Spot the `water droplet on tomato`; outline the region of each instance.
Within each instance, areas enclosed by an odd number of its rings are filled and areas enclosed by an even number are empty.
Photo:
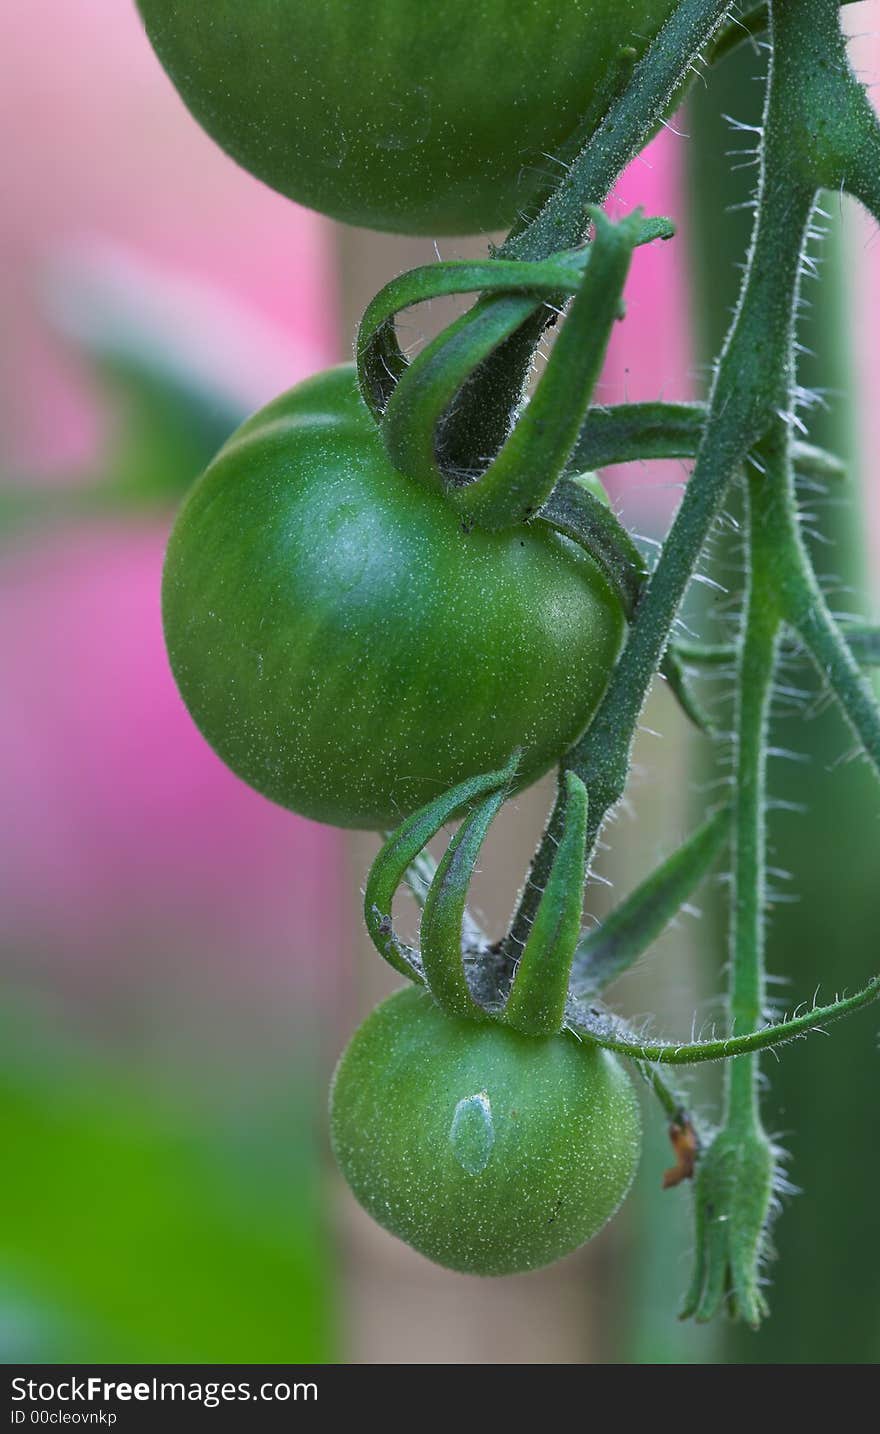
[[[449,1134],[450,1143],[456,1160],[468,1174],[478,1175],[485,1169],[490,1160],[495,1140],[495,1133],[490,1100],[487,1092],[483,1091],[460,1100],[456,1106]]]

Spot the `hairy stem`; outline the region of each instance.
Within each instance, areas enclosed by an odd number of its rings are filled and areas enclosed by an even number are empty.
[[[614,101],[561,182],[527,226],[512,233],[499,251],[499,257],[538,259],[578,243],[584,236],[588,206],[602,203],[624,168],[643,146],[729,10],[732,0],[682,0],[632,73],[632,78],[623,93]]]
[[[729,1010],[731,1030],[735,1035],[755,1028],[763,1017],[765,1004],[764,917],[766,898],[766,836],[765,832],[767,728],[781,618],[777,603],[772,549],[767,546],[765,527],[767,500],[774,501],[772,466],[786,463],[788,434],[782,422],[776,425],[773,446],[765,444],[761,453],[768,461],[763,473],[749,475],[749,573],[738,670],[733,825],[733,881],[731,905]],[[725,1124],[740,1129],[756,1129],[760,1123],[757,1083],[757,1055],[734,1060],[727,1069]]]
[[[592,853],[605,817],[623,796],[635,732],[654,674],[659,667],[683,598],[729,486],[748,453],[787,405],[792,382],[792,350],[802,251],[814,199],[814,188],[789,173],[786,115],[792,79],[788,69],[780,73],[774,60],[770,71],[755,230],[739,304],[719,362],[695,468],[655,570],[648,581],[631,626],[628,640],[591,727],[564,761],[583,780],[589,795],[588,853]],[[508,952],[514,960],[529,928],[550,867],[561,816],[559,801],[534,859],[508,941]]]
[[[555,189],[536,212],[510,234],[495,257],[541,259],[582,242],[587,231],[589,206],[603,203],[627,164],[635,157],[666,116],[672,102],[731,7],[731,0],[682,0],[636,66],[624,90],[614,99]],[[487,361],[473,383],[464,390],[442,436],[448,466],[465,466],[463,460],[474,453],[488,455],[496,451],[507,435],[511,415],[522,396],[536,349],[549,318],[542,308]],[[479,300],[477,310],[501,300]]]

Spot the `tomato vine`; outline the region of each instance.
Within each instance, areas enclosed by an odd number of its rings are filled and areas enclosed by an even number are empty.
[[[795,471],[836,482],[841,464],[807,442],[798,417],[795,340],[800,287],[817,199],[823,190],[846,190],[880,222],[880,125],[848,62],[837,0],[775,0],[733,16],[730,0],[679,0],[642,53],[621,50],[565,147],[562,177],[535,192],[508,239],[484,261],[437,263],[393,279],[366,309],[357,342],[358,397],[349,378],[333,422],[386,483],[417,486],[456,526],[448,544],[540,537],[550,555],[585,554],[596,590],[611,594],[629,628],[600,698],[583,705],[574,743],[560,752],[558,795],[506,937],[491,944],[467,910],[469,884],[489,827],[509,796],[549,764],[533,760],[532,737],[493,753],[494,770],[476,770],[474,754],[421,783],[440,792],[422,806],[411,800],[368,874],[363,911],[372,942],[394,969],[434,998],[430,1009],[409,999],[370,1018],[343,1060],[333,1102],[338,1154],[358,1197],[391,1228],[445,1263],[482,1272],[532,1267],[572,1246],[551,1241],[520,1211],[513,1225],[498,1217],[494,1240],[474,1224],[473,1179],[496,1199],[491,1091],[464,1091],[452,1111],[401,1098],[392,1116],[354,1088],[387,1033],[408,1068],[407,1023],[436,1045],[438,1073],[472,1070],[463,1052],[479,1049],[498,1084],[519,1080],[520,1040],[537,1043],[570,1079],[572,1041],[631,1058],[680,1130],[697,1126],[659,1068],[726,1059],[722,1121],[695,1141],[696,1268],[683,1313],[706,1320],[723,1306],[756,1326],[767,1312],[759,1274],[775,1199],[777,1154],[761,1122],[757,1055],[867,1005],[880,995],[876,978],[858,993],[765,1024],[766,774],[771,697],[780,653],[796,643],[811,659],[849,723],[868,762],[880,776],[880,709],[861,669],[880,660],[878,630],[839,626],[828,610],[801,534]],[[693,70],[766,31],[771,49],[754,227],[738,303],[706,404],[590,405],[637,248],[673,236],[670,222],[635,213],[614,225],[600,207],[622,171],[673,111]],[[581,936],[584,879],[606,820],[625,794],[636,730],[652,682],[662,672],[687,716],[714,737],[691,686],[691,673],[725,664],[735,670],[734,794],[594,932]],[[728,846],[732,862],[726,1031],[705,1040],[646,1040],[600,1004],[601,992],[654,940]],[[213,557],[222,466],[241,462],[257,438],[275,504],[274,443],[293,445],[302,402],[294,392],[234,439],[185,510],[166,572],[168,643],[195,713],[209,679],[192,655],[195,550]],[[739,637],[730,647],[679,639],[675,622],[710,535],[735,482],[746,491],[746,590]],[[651,571],[586,470],[669,455],[695,459],[682,501]],[[325,747],[284,731],[284,714],[271,709],[263,791],[319,817]],[[472,307],[409,362],[396,339],[396,318],[416,302],[453,293],[478,295]],[[412,1193],[446,1181],[461,1232],[420,1229]],[[370,798],[348,804],[344,780],[325,811],[350,825],[393,805],[382,770],[370,773]],[[395,892],[406,881],[422,906],[419,948],[402,942],[391,919]],[[523,394],[537,342],[563,316],[548,364],[528,403]],[[238,665],[205,730],[233,766],[217,728],[232,724],[227,698],[241,676]],[[336,445],[316,397],[302,411],[326,454]],[[427,843],[450,821],[460,823],[439,865],[426,856]],[[233,744],[247,779],[257,730],[252,723]],[[597,1201],[591,1234],[625,1190],[621,1151],[613,1201]],[[411,1140],[413,1122],[432,1128],[448,1130],[447,1144]],[[506,702],[512,712],[532,699],[524,672]],[[212,623],[225,595],[201,578]],[[505,1158],[514,1169],[515,1132],[499,1125]],[[364,1172],[375,1141],[379,1195]],[[285,780],[274,781],[274,748],[284,749]],[[627,1137],[628,1100],[614,1087]],[[381,614],[385,625],[404,621],[399,607]],[[546,1180],[556,1189],[561,1166],[550,1162]],[[230,624],[237,655],[245,626]],[[418,729],[401,757],[411,761]],[[534,1129],[547,1132],[543,1106]]]
[[[876,981],[854,996],[761,1028],[765,1006],[763,941],[766,888],[764,819],[768,712],[779,644],[785,631],[796,635],[826,680],[874,767],[880,772],[880,713],[851,645],[827,609],[801,538],[793,478],[795,463],[834,474],[835,461],[803,445],[796,416],[794,342],[800,278],[813,209],[821,189],[848,189],[879,219],[880,127],[849,68],[835,0],[771,0],[770,8],[748,16],[749,34],[771,27],[772,57],[760,151],[760,174],[754,236],[736,314],[720,358],[708,406],[645,405],[587,416],[573,451],[574,464],[695,453],[696,465],[656,566],[638,592],[627,641],[596,716],[563,763],[559,796],[505,945],[506,972],[518,972],[553,886],[556,864],[569,827],[572,778],[578,779],[587,800],[586,850],[591,854],[606,817],[624,794],[635,730],[653,677],[669,652],[693,664],[734,660],[737,666],[736,796],[730,822],[734,882],[731,897],[729,1035],[722,1040],[682,1044],[641,1042],[604,1013],[589,1012],[573,994],[567,1017],[571,1029],[647,1062],[679,1064],[735,1056],[728,1069],[723,1125],[708,1139],[699,1163],[696,1193],[698,1263],[684,1313],[709,1319],[723,1303],[754,1325],[767,1313],[758,1275],[774,1198],[774,1150],[760,1123],[756,1053],[877,998]],[[537,216],[497,252],[501,258],[553,259],[551,234],[572,243],[587,207],[608,189],[622,160],[649,134],[689,64],[695,62],[728,6],[681,4],[557,190]],[[676,615],[729,487],[743,468],[749,470],[748,587],[740,640],[734,649],[714,653],[671,640]],[[614,949],[604,974],[609,979],[645,949],[637,934],[650,898],[647,889],[611,918],[614,942],[600,930],[592,945]],[[688,851],[675,875],[697,882],[706,844]],[[675,889],[675,910],[682,899],[668,870],[645,884],[655,894]],[[457,328],[485,325],[489,299]],[[861,638],[861,659],[869,658],[877,634],[869,631]],[[737,36],[732,23],[715,43],[726,48]],[[671,1113],[679,1102],[663,1084],[659,1093]],[[476,381],[498,383],[498,365]],[[593,971],[592,992],[605,984]]]

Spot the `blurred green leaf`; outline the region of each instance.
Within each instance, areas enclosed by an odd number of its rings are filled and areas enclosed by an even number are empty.
[[[332,1361],[332,1281],[320,1203],[320,1174],[307,1085],[293,1074],[283,1098],[267,1109],[220,1123],[187,1106],[185,1095],[171,1107],[150,1097],[125,1073],[53,1046],[49,1032],[39,1031],[33,1044],[45,1055],[40,1061],[22,1052],[20,1042],[5,1039],[0,1064],[0,1121],[7,1160],[0,1188],[0,1339],[12,1356],[41,1362],[324,1363]]]

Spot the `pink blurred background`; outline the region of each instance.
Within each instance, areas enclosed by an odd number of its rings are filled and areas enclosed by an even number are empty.
[[[162,512],[136,526],[102,521],[32,537],[3,561],[4,748],[12,758],[5,779],[8,814],[0,879],[4,940],[25,952],[27,978],[44,962],[74,998],[110,981],[125,990],[221,981],[238,988],[290,987],[305,970],[323,987],[338,958],[345,905],[336,834],[278,811],[235,780],[201,741],[178,700],[163,651],[157,596],[168,517]],[[236,170],[188,118],[146,44],[133,3],[37,0],[3,11],[0,124],[16,141],[5,146],[0,244],[0,314],[4,334],[0,390],[0,467],[46,483],[70,481],[97,462],[114,423],[87,367],[45,320],[52,287],[63,283],[64,266],[100,290],[107,309],[127,277],[142,287],[140,306],[161,341],[247,410],[339,356],[333,253],[325,221],[286,203]]]
[[[227,1091],[282,1062],[296,1039],[320,1048],[307,1062],[319,1086],[358,1004],[357,896],[370,847],[276,809],[233,778],[200,740],[176,695],[162,644],[157,592],[170,510],[28,528],[0,551],[0,624],[5,676],[0,704],[6,820],[0,840],[0,953],[8,1001],[49,1007],[88,1038],[146,1068],[151,1082],[173,1081],[163,1062],[193,1067],[207,1086],[223,1070]],[[283,200],[232,165],[186,114],[145,40],[132,0],[30,0],[0,13],[0,126],[8,139],[0,165],[0,478],[39,486],[75,484],[102,464],[122,420],[69,335],[129,321],[221,403],[245,413],[302,377],[350,353],[355,317],[372,290],[408,263],[430,258],[431,247],[336,231],[330,223]],[[676,241],[638,254],[627,293],[628,320],[613,345],[600,395],[605,400],[691,397],[699,388],[686,320],[685,243]],[[345,1206],[365,1274],[351,1275],[349,1348],[392,1357],[370,1326],[370,1280],[407,1279],[452,1319],[459,1286],[443,1276],[423,1287],[407,1255],[364,1228]],[[682,136],[667,131],[623,179],[611,206],[682,216]],[[648,532],[662,529],[684,476],[679,464],[618,474],[613,489],[628,521]],[[559,1284],[530,1284],[532,1308],[546,1309],[548,1346],[576,1357],[590,1333],[570,1274]],[[869,292],[855,339],[865,394],[880,383],[880,353],[870,319],[880,311],[880,249],[866,224],[855,247]],[[479,1341],[507,1298],[500,1290],[496,1302],[477,1300],[469,1338]],[[880,446],[880,411],[864,403],[866,453]],[[880,73],[880,46],[868,38],[856,52],[861,67]],[[880,2],[852,7],[860,31],[880,20]],[[73,318],[62,296],[71,281],[81,297]],[[444,258],[481,248],[444,242]]]

